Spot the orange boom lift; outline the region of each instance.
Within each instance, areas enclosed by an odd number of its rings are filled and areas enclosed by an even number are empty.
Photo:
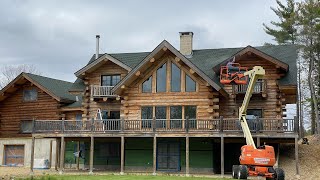
[[[247,179],[248,176],[259,176],[266,177],[266,180],[285,180],[285,175],[283,170],[279,168],[274,168],[275,162],[276,162],[274,149],[272,146],[264,145],[257,148],[252,137],[246,118],[246,113],[249,103],[255,84],[257,80],[262,78],[265,74],[265,70],[260,66],[255,66],[252,70],[248,71],[246,67],[241,67],[239,63],[235,68],[229,65],[221,67],[220,82],[223,84],[247,84],[247,79],[249,75],[250,80],[248,86],[242,105],[239,109],[239,119],[244,135],[246,139],[246,145],[241,147],[241,154],[239,160],[241,165],[233,165],[232,170],[232,177],[235,179]]]

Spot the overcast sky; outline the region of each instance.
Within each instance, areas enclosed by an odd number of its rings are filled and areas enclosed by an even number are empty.
[[[265,34],[262,24],[278,19],[269,6],[276,7],[275,0],[219,0],[205,1],[195,0],[191,1],[185,0],[176,1],[170,0],[153,1],[149,0],[113,1],[96,1],[92,0],[82,1],[42,1],[34,1],[2,0],[0,4],[0,65],[34,64],[45,76],[71,81],[75,80],[74,73],[85,65],[95,51],[95,34],[101,34],[100,52],[109,53],[152,51],[164,38],[179,50],[179,31],[194,31],[194,49],[201,49],[235,47],[251,45],[256,46],[262,45],[266,42],[272,42],[272,37]]]

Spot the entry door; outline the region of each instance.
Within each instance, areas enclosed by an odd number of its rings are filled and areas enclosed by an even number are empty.
[[[4,164],[8,166],[24,166],[24,145],[5,145],[5,155],[4,153],[5,160]]]
[[[179,143],[175,142],[159,142],[157,147],[157,170],[170,171],[180,171],[180,147]]]

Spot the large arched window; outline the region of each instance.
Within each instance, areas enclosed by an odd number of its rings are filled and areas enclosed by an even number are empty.
[[[173,63],[172,62],[171,71],[171,92],[180,92],[181,90],[181,71],[179,67],[178,67]]]
[[[157,72],[157,76],[156,80],[157,78],[156,85],[157,85],[156,88],[156,92],[166,92],[166,68],[167,70],[166,65],[166,63],[164,64],[160,67],[158,68]]]

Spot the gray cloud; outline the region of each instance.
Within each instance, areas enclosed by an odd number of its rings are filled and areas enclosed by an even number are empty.
[[[213,1],[190,1],[186,0],[172,1],[168,0],[156,1],[139,0],[135,1],[124,0],[118,1],[40,1],[17,1],[5,0],[0,2],[0,64],[34,64],[43,74],[48,76],[71,81],[75,79],[73,73],[85,65],[95,50],[95,34],[101,34],[101,52],[129,52],[150,51],[156,47],[164,38],[179,49],[179,31],[191,31],[195,32],[194,41],[194,49],[233,47],[252,45],[261,45],[265,42],[270,42],[272,38],[265,34],[262,27],[263,22],[267,23],[277,18],[269,8],[276,5],[274,1],[239,0]]]

